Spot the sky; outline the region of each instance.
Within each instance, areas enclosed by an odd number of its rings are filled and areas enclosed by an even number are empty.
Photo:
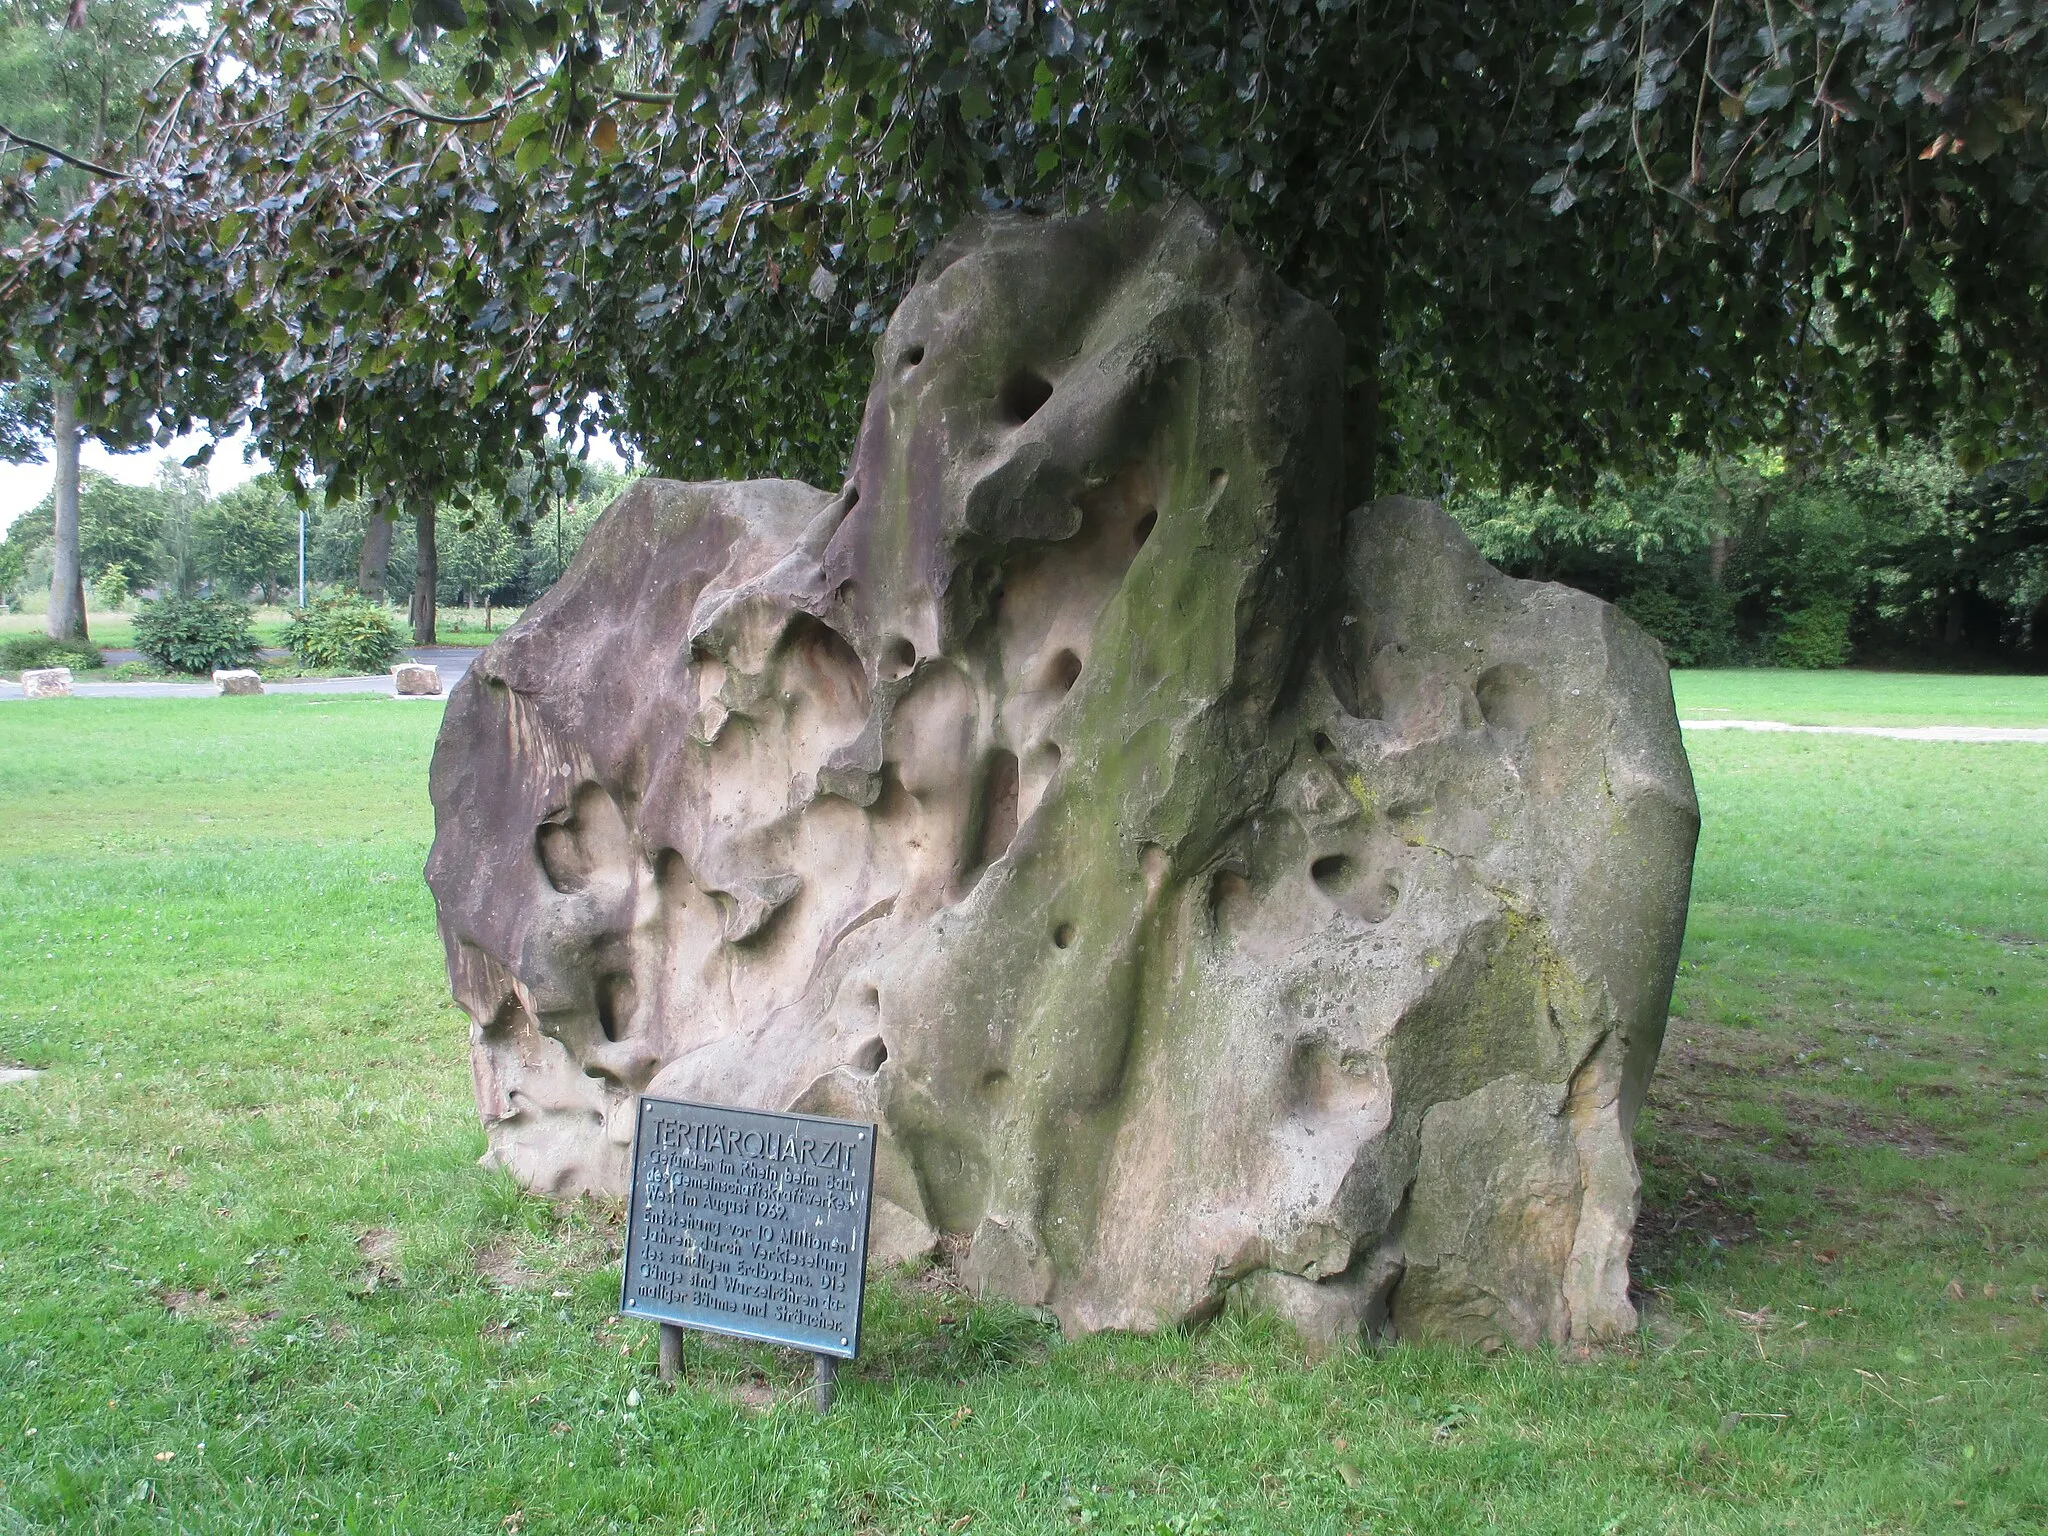
[[[204,434],[194,434],[176,439],[170,446],[114,456],[88,438],[81,449],[81,467],[101,471],[127,484],[153,484],[162,463],[181,463],[208,440]],[[51,489],[54,471],[50,462],[19,465],[0,463],[0,532],[18,516],[39,504]],[[239,436],[222,441],[208,467],[211,494],[217,495],[263,472],[269,465],[259,457],[253,464],[245,460],[246,440]]]
[[[81,450],[81,467],[101,471],[124,483],[143,485],[154,483],[161,464],[179,464],[209,440],[204,434],[191,434],[175,439],[171,445],[128,454],[113,455],[88,438]],[[54,472],[49,462],[21,465],[0,462],[0,534],[20,515],[37,506],[50,491]],[[246,456],[247,438],[239,434],[220,443],[207,467],[211,495],[216,496],[264,472],[269,466],[260,456],[251,461]],[[591,461],[613,468],[623,468],[626,462],[612,439],[599,435],[591,444]]]

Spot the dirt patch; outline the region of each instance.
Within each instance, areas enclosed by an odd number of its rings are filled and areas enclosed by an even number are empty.
[[[397,1289],[403,1284],[402,1275],[397,1263],[398,1242],[395,1234],[389,1228],[368,1229],[357,1238],[356,1248],[365,1261],[364,1267],[351,1283],[350,1289],[359,1296],[367,1296],[381,1289]]]
[[[502,1291],[516,1291],[530,1289],[538,1284],[539,1277],[522,1256],[512,1238],[501,1238],[478,1251],[474,1261],[477,1272],[493,1288]]]
[[[160,1299],[165,1309],[175,1316],[186,1317],[203,1314],[211,1310],[212,1293],[204,1289],[174,1289],[163,1293]]]
[[[1632,1270],[1647,1280],[1663,1275],[1713,1250],[1748,1242],[1757,1237],[1757,1226],[1744,1192],[1718,1177],[1688,1167],[1679,1159],[1649,1149],[1642,1158],[1647,1178],[1645,1192],[1634,1229]]]
[[[282,1315],[278,1309],[271,1309],[255,1314],[237,1312],[225,1314],[218,1319],[227,1332],[235,1348],[244,1349],[251,1345],[258,1328]]]
[[[1930,1157],[1961,1150],[1954,1141],[1913,1120],[1902,1117],[1875,1118],[1861,1106],[1836,1099],[1799,1095],[1784,1095],[1780,1106],[1791,1128],[1783,1142],[1810,1151],[1817,1133],[1838,1135],[1847,1145],[1858,1147],[1886,1146],[1910,1158]]]

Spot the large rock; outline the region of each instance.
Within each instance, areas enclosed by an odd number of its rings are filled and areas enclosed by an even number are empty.
[[[1630,1130],[1659,1046],[1685,910],[1697,813],[1659,650],[1635,625],[1586,594],[1502,577],[1433,505],[1392,499],[1344,516],[1339,501],[1341,355],[1333,324],[1181,206],[1140,215],[990,223],[942,247],[887,329],[849,483],[836,495],[795,483],[635,484],[597,524],[565,578],[474,665],[451,699],[434,762],[434,886],[455,994],[473,1017],[475,1085],[493,1160],[539,1190],[622,1190],[636,1092],[855,1116],[881,1125],[875,1247],[907,1255],[957,1233],[979,1285],[1054,1310],[1070,1329],[1150,1328],[1208,1314],[1239,1295],[1328,1340],[1368,1327],[1503,1343],[1595,1339],[1631,1324],[1625,1268],[1638,1187]]]
[[[19,675],[26,699],[69,697],[73,687],[73,673],[69,667],[57,667],[25,670]]]

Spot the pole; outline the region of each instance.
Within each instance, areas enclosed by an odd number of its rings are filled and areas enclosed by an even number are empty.
[[[836,1382],[837,1362],[834,1357],[818,1353],[814,1358],[813,1400],[816,1411],[821,1415],[829,1413],[833,1405]]]
[[[680,1368],[683,1337],[683,1329],[679,1326],[664,1322],[659,1326],[659,1352],[658,1379],[665,1384],[674,1384]]]
[[[298,606],[302,611],[306,605],[306,512],[302,507],[299,512],[298,571]]]

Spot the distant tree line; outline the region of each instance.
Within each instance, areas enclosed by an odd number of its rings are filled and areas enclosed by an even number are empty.
[[[297,601],[300,506],[277,475],[263,475],[214,497],[207,495],[202,474],[166,466],[153,485],[133,486],[90,470],[82,472],[80,498],[80,566],[97,608],[114,608],[130,597],[212,594],[244,601],[291,605]],[[438,522],[437,604],[523,606],[548,588],[575,554],[594,519],[627,480],[622,474],[591,469],[582,496],[540,507],[525,526],[515,526],[490,505],[474,506],[462,522],[449,515]],[[355,589],[364,583],[363,547],[374,509],[362,500],[323,506],[317,498],[306,509],[306,577],[310,590]],[[0,600],[12,604],[49,590],[55,501],[50,497],[15,520],[0,541]],[[394,541],[371,596],[407,602],[417,579],[414,540]]]
[[[1939,448],[1914,445],[1818,468],[1795,466],[1772,454],[1684,461],[1675,472],[1632,486],[1606,479],[1586,503],[1533,493],[1452,495],[1448,504],[1490,559],[1516,575],[1562,581],[1612,600],[1661,640],[1674,665],[1839,666],[1850,662],[2041,668],[2048,660],[2048,464],[2018,458],[1971,475]]]

